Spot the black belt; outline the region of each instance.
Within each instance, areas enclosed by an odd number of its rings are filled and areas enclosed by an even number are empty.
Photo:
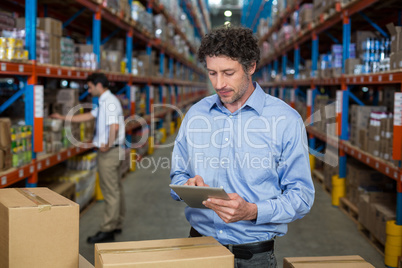
[[[227,248],[235,255],[235,258],[241,259],[245,259],[247,260],[252,258],[254,254],[255,254],[272,251],[274,248],[274,240],[266,240],[268,241],[264,241],[252,243],[232,245],[223,245]]]
[[[235,258],[242,259],[248,259],[252,258],[254,254],[256,254],[270,251],[274,249],[274,240],[266,240],[268,241],[264,241],[252,243],[232,245],[223,245],[227,248],[235,255]],[[192,227],[191,226],[190,232],[190,236],[193,237],[201,237],[202,235],[198,233],[199,232]]]

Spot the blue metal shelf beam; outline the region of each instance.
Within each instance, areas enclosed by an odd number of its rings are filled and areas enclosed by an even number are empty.
[[[83,13],[86,9],[85,7],[83,8],[78,11],[68,19],[68,20],[63,23],[62,27],[63,29],[69,25],[70,24]]]
[[[362,12],[357,13],[362,17],[374,28],[379,32],[386,38],[389,38],[389,35],[380,27],[374,22],[366,15]]]
[[[106,43],[112,38],[120,32],[121,30],[122,29],[118,28],[117,29],[113,31],[110,35],[106,37],[101,41],[101,45],[104,45]]]
[[[16,101],[19,98],[25,93],[25,87],[19,89],[15,94],[4,102],[0,107],[0,114]]]

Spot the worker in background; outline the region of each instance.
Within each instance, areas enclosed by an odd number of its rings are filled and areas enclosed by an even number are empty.
[[[260,59],[260,52],[257,39],[249,28],[226,26],[214,30],[203,37],[198,53],[198,58],[206,68],[211,82],[217,94],[205,98],[191,107],[184,119],[175,142],[172,158],[171,180],[173,184],[206,187],[221,187],[228,193],[230,200],[210,198],[202,203],[209,209],[185,208],[185,215],[191,225],[190,237],[212,236],[235,254],[235,267],[277,267],[274,251],[274,237],[286,235],[287,224],[306,215],[312,207],[315,193],[310,170],[306,131],[300,115],[283,101],[265,93],[257,82],[252,83],[252,78]],[[172,190],[171,196],[177,201],[181,198]]]
[[[121,159],[121,155],[123,151],[119,148],[124,145],[125,135],[125,127],[122,107],[119,100],[108,90],[109,82],[106,76],[102,73],[94,73],[87,77],[88,92],[94,97],[99,97],[99,105],[87,113],[74,115],[70,118],[56,113],[51,115],[52,118],[66,120],[71,120],[71,122],[83,122],[96,119],[96,129],[93,141],[93,146],[98,148],[97,160],[100,186],[104,199],[104,213],[102,222],[100,227],[100,231],[93,236],[88,237],[87,242],[92,243],[109,242],[114,240],[114,233],[122,233],[122,226],[125,215],[125,203],[120,171]]]

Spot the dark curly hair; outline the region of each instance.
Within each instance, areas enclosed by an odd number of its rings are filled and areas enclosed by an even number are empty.
[[[260,50],[258,46],[258,38],[253,33],[251,29],[237,26],[222,26],[212,30],[211,32],[205,35],[202,39],[200,47],[198,51],[198,60],[206,67],[206,57],[221,56],[226,56],[238,62],[242,65],[244,71],[247,72],[255,63],[257,67],[260,60]]]

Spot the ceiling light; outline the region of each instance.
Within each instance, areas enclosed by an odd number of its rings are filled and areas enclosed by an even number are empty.
[[[232,16],[232,12],[230,10],[226,10],[224,13],[224,16],[227,17],[231,17]]]

